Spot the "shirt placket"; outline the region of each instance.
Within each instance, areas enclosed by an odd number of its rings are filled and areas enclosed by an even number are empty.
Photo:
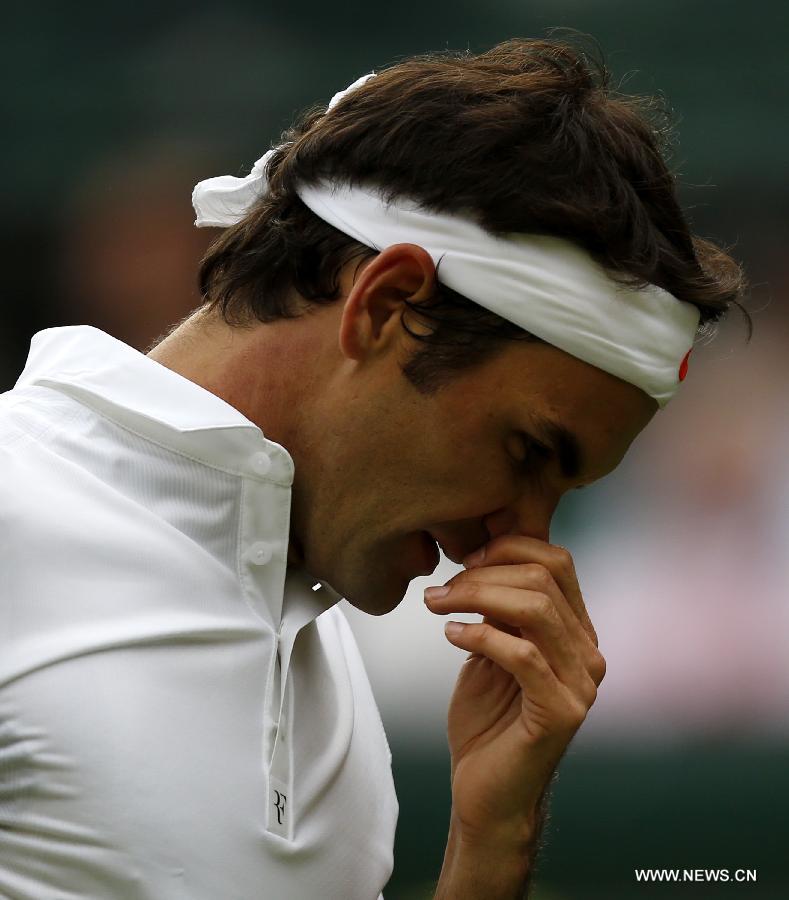
[[[272,630],[274,642],[267,680],[263,713],[264,727],[262,758],[268,787],[266,805],[266,827],[269,832],[287,840],[293,840],[295,800],[293,730],[294,708],[294,680],[290,675],[290,659],[299,631],[340,598],[328,585],[315,581],[303,570],[287,570],[292,471],[285,463],[283,450],[276,448],[270,452],[259,451],[251,456],[242,489],[239,572],[248,602]]]
[[[293,680],[288,677],[288,672],[282,669],[280,649],[275,655],[275,676],[272,680],[269,709],[277,717],[272,719],[272,749],[270,757],[266,760],[268,767],[268,796],[266,818],[267,831],[289,841],[293,840],[294,820],[294,775],[292,734],[293,690]]]
[[[285,580],[283,614],[277,637],[277,648],[274,677],[271,682],[272,689],[269,704],[272,714],[273,747],[269,763],[269,797],[267,811],[267,831],[292,841],[295,825],[295,803],[297,787],[294,768],[293,725],[296,713],[295,704],[295,681],[290,666],[294,646],[300,631],[339,598],[328,585],[316,582],[304,571],[289,571]]]
[[[291,796],[292,772],[292,756],[288,732],[289,720],[286,701],[287,671],[281,664],[282,623],[287,561],[292,472],[287,470],[282,451],[275,450],[268,452],[261,449],[250,456],[242,486],[239,575],[246,599],[254,611],[270,628],[274,639],[264,693],[262,759],[267,781],[266,829],[288,840],[292,834]]]

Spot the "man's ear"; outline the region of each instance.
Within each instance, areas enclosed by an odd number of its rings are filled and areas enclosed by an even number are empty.
[[[434,292],[436,279],[435,266],[431,257],[422,247],[412,244],[395,244],[383,250],[361,269],[345,300],[339,331],[339,344],[342,354],[347,358],[359,361],[387,352],[402,343],[404,333],[400,321],[406,299],[416,302],[427,300]]]

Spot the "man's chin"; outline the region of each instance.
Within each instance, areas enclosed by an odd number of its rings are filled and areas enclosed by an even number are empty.
[[[347,592],[340,592],[347,602],[361,611],[374,616],[382,616],[394,610],[403,600],[410,581],[391,576],[384,585],[362,587],[354,586]]]
[[[346,556],[341,559],[335,557],[333,566],[325,565],[326,573],[322,578],[351,605],[363,612],[376,616],[385,615],[393,610],[401,603],[412,580],[424,574],[428,568],[433,571],[438,561],[438,550],[435,543],[426,532],[414,532],[378,544],[374,547],[368,545],[363,552],[351,555],[355,563]],[[368,560],[377,560],[379,564],[370,570]]]
[[[376,617],[383,616],[393,611],[399,604],[402,600],[402,598],[396,602],[385,605],[374,605],[367,603],[360,604],[358,603],[353,603],[351,599],[346,597],[345,599],[355,608],[368,615]]]

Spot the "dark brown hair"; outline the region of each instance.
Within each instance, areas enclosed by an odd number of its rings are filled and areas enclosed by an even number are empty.
[[[669,131],[657,102],[615,93],[604,65],[579,48],[558,41],[516,39],[481,54],[434,54],[408,59],[382,71],[342,99],[331,111],[312,109],[285,133],[268,166],[270,190],[238,224],[227,229],[212,245],[201,264],[199,279],[203,299],[232,325],[300,315],[299,295],[311,303],[330,302],[338,298],[338,272],[348,261],[375,253],[319,219],[298,199],[297,187],[327,178],[378,185],[386,196],[415,198],[432,211],[469,213],[492,234],[519,232],[548,234],[569,239],[587,250],[613,277],[632,285],[656,284],[700,309],[702,329],[721,319],[745,289],[740,266],[713,243],[692,235],[676,196],[676,181],[663,156]],[[537,339],[440,284],[432,301],[405,309],[430,327],[414,332],[404,314],[403,325],[424,345],[405,366],[406,374],[420,390],[433,390],[453,372],[488,358],[505,339]]]

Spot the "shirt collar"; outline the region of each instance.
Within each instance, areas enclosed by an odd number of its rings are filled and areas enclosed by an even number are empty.
[[[80,325],[44,329],[33,336],[26,365],[16,384],[17,388],[33,385],[52,387],[87,405],[124,427],[163,446],[210,466],[241,476],[261,477],[254,463],[262,450],[272,462],[263,479],[287,487],[293,484],[294,462],[285,447],[265,438],[262,430],[226,401],[133,348],[93,326]],[[298,597],[297,605],[299,626],[340,600],[340,595],[324,581],[316,594],[312,588],[317,580],[302,570],[289,571],[289,579]]]
[[[285,448],[265,438],[261,429],[234,407],[214,394],[97,328],[83,325],[44,329],[33,336],[27,363],[15,386],[40,385],[53,387],[78,399],[135,432],[206,464],[241,475],[248,474],[251,454],[264,450],[271,460],[271,467],[266,474],[267,479],[288,486],[292,484],[294,471],[293,459]]]

